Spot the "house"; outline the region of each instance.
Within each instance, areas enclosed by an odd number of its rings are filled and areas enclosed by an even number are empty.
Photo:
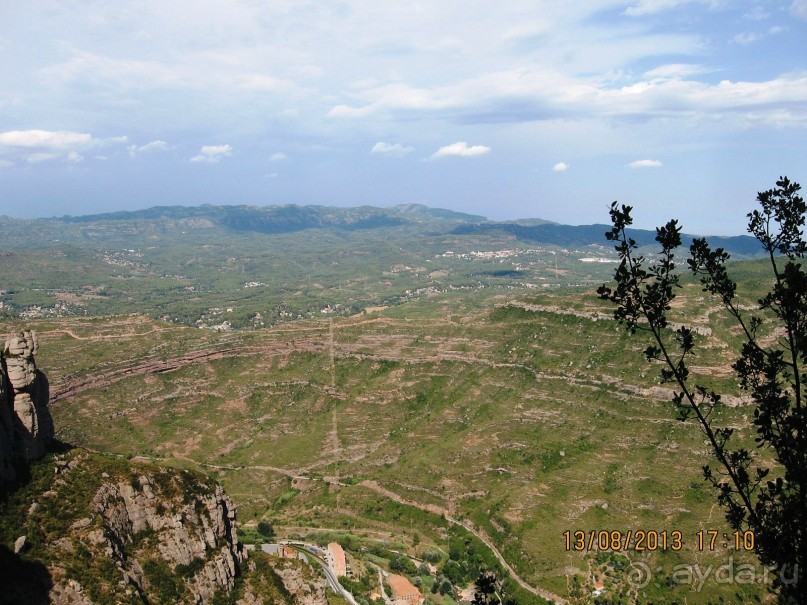
[[[285,559],[296,559],[300,558],[304,560],[304,555],[294,548],[286,544],[261,544],[261,550],[266,553],[272,555]]]
[[[422,605],[424,601],[424,597],[416,587],[404,576],[392,574],[387,577],[387,581],[391,588],[393,593],[393,600],[396,605]]]
[[[284,545],[279,549],[279,557],[287,559],[298,559],[298,551],[290,546]]]
[[[338,577],[347,575],[347,570],[345,554],[341,546],[337,542],[332,542],[327,545],[328,554],[327,558],[330,567],[334,574]]]

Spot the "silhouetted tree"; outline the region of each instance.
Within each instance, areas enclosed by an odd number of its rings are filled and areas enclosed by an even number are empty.
[[[737,361],[732,365],[743,389],[749,392],[755,404],[756,449],[751,451],[733,442],[734,429],[716,424],[713,412],[721,403],[721,394],[691,381],[687,361],[694,354],[695,338],[690,328],[669,329],[667,315],[679,284],[674,251],[681,245],[680,226],[674,219],[657,229],[656,239],[661,248],[659,257],[651,263],[638,254],[636,242],[627,235],[627,228],[632,224],[631,207],[613,202],[610,212],[612,228],[605,236],[616,245],[621,261],[615,272],[616,287],[601,286],[599,296],[618,305],[613,314],[633,335],[638,331],[649,333],[651,342],[643,352],[649,361],[662,361],[661,380],[676,384],[674,399],[681,421],[695,420],[707,439],[717,464],[703,466],[704,477],[716,488],[718,502],[725,508],[728,522],[735,530],[755,532],[754,548],[762,563],[774,569],[780,604],[807,604],[807,581],[803,570],[807,555],[807,501],[805,491],[807,475],[807,412],[805,396],[807,353],[807,276],[802,265],[807,248],[803,235],[806,205],[798,193],[801,187],[782,176],[773,189],[757,194],[761,208],[748,214],[748,231],[760,242],[770,264],[773,286],[758,302],[758,309],[751,315],[737,302],[736,283],[729,277],[726,264],[730,256],[721,248],[712,249],[704,239],[695,239],[690,247],[689,268],[699,278],[704,290],[716,296],[741,330],[743,341]],[[771,345],[759,337],[761,325],[773,321],[775,334],[782,334]],[[778,463],[772,468],[765,463],[772,457]]]
[[[500,601],[497,595],[499,588],[495,574],[488,572],[482,572],[475,581],[476,588],[472,602],[473,605],[491,605]]]
[[[472,602],[473,605],[518,605],[517,600],[507,594],[506,587],[498,579],[495,573],[491,571],[481,571],[475,582],[476,588]]]
[[[257,526],[257,531],[263,536],[267,538],[274,538],[275,534],[273,526],[268,522],[264,521],[260,521]]]

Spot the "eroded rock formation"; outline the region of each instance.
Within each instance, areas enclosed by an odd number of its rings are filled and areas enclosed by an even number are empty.
[[[203,605],[213,602],[217,596],[231,593],[246,553],[236,536],[236,510],[231,500],[218,483],[199,473],[134,463],[101,455],[74,450],[55,457],[52,472],[40,473],[49,463],[38,466],[39,481],[42,489],[17,525],[28,532],[20,557],[32,553],[47,569],[49,582],[47,602],[56,605],[112,603],[171,603],[179,605]]]
[[[132,463],[122,459],[73,450],[30,467],[31,481],[40,486],[12,523],[20,530],[12,552],[8,544],[0,545],[1,602],[47,603],[61,605],[92,605],[96,603],[167,603],[203,605],[232,591],[246,553],[237,540],[235,506],[219,484],[200,473]],[[45,375],[36,368],[37,339],[33,332],[19,332],[8,337],[0,355],[0,482],[13,480],[20,463],[30,462],[44,455],[55,431],[48,408],[49,388]]]
[[[11,335],[5,342],[0,361],[0,481],[9,480],[15,477],[15,463],[19,461],[26,462],[39,458],[44,454],[54,434],[53,423],[48,409],[49,387],[46,375],[36,368],[37,339],[34,332],[26,331]]]
[[[206,485],[181,480],[182,476],[160,471],[155,475],[140,475],[135,482],[104,483],[92,499],[91,507],[101,518],[101,527],[92,532],[91,539],[104,548],[104,554],[115,559],[131,582],[147,592],[153,580],[145,573],[136,548],[130,548],[136,536],[149,535],[152,543],[143,545],[151,550],[151,559],[157,557],[171,570],[184,569],[187,576],[187,587],[194,603],[208,603],[218,589],[233,590],[239,564],[245,554],[237,540],[235,525],[236,512],[232,501],[218,484]]]

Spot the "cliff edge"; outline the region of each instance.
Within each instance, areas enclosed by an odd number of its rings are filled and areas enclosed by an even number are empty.
[[[76,449],[52,448],[54,428],[48,407],[49,389],[47,378],[36,366],[37,340],[34,331],[12,333],[0,350],[0,604],[54,605],[139,605],[158,604],[201,605],[226,602],[236,605],[327,605],[325,582],[309,566],[297,561],[276,561],[259,551],[251,561],[236,534],[236,507],[220,485],[200,472],[158,466]]]
[[[13,334],[5,341],[0,358],[0,483],[16,479],[17,466],[42,457],[54,435],[54,427],[48,407],[49,389],[47,377],[36,366],[35,357],[38,347],[35,332],[27,331]]]
[[[85,605],[109,603],[185,603],[199,605],[212,602],[218,594],[232,594],[245,553],[236,536],[236,508],[218,483],[199,473],[144,464],[78,450],[47,454],[55,430],[48,407],[49,389],[47,377],[36,366],[37,341],[35,332],[25,331],[9,335],[0,352],[0,587],[0,603],[45,603]]]
[[[217,594],[231,594],[246,554],[235,533],[236,508],[219,484],[198,473],[143,464],[72,449],[31,465],[29,481],[11,494],[1,510],[3,544],[13,545],[20,564],[37,565],[46,572],[35,578],[22,578],[11,569],[1,570],[14,576],[4,578],[2,603],[37,603],[32,595],[48,595],[39,601],[57,604],[146,603],[204,604],[212,602]]]

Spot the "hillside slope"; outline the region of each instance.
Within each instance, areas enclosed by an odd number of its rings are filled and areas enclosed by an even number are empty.
[[[654,372],[642,362],[641,345],[619,332],[602,303],[584,289],[572,292],[523,296],[458,292],[436,295],[368,315],[293,323],[270,329],[219,334],[135,318],[41,323],[40,333],[52,353],[54,412],[66,439],[100,449],[214,472],[250,523],[268,519],[286,537],[325,531],[346,533],[366,548],[382,539],[417,557],[428,549],[464,554],[451,546],[472,530],[498,550],[515,572],[529,585],[567,597],[581,586],[593,586],[609,564],[592,554],[564,548],[564,532],[580,529],[680,531],[688,538],[683,552],[620,553],[622,566],[633,560],[660,567],[668,580],[674,567],[695,560],[718,564],[725,551],[698,553],[693,546],[698,529],[729,531],[699,471],[707,456],[699,433],[676,421],[670,391],[657,385]],[[707,305],[697,287],[686,286],[676,313],[692,318],[699,332],[712,343],[692,369],[699,379],[726,394],[720,420],[738,428],[738,439],[753,441],[745,402],[730,375],[730,351],[736,338],[716,308]],[[647,594],[658,604],[686,597],[694,605],[727,595],[730,588],[713,584],[698,595],[664,580]],[[612,573],[608,589],[619,594],[630,587]],[[750,599],[760,588],[743,587]]]
[[[2,544],[13,543],[23,559],[4,568],[7,603],[37,602],[27,595],[47,592],[51,603],[137,603],[150,602],[209,603],[217,591],[231,592],[244,554],[235,534],[235,507],[221,487],[196,473],[171,471],[73,450],[32,465],[31,476],[21,488],[12,492],[3,508]],[[39,566],[39,577],[24,573],[26,566]]]

